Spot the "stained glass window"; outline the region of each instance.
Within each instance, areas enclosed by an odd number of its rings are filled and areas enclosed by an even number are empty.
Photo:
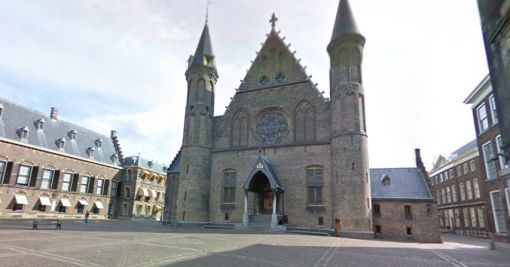
[[[286,118],[281,112],[275,111],[269,111],[262,115],[258,120],[256,127],[256,134],[259,140],[260,141],[267,144],[275,144],[280,142],[285,136],[287,132],[288,128],[288,123]]]

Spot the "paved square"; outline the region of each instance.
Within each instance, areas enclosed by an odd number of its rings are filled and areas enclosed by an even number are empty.
[[[0,225],[0,266],[354,266],[358,267],[369,266],[510,266],[510,250],[499,250],[491,251],[487,249],[488,241],[454,236],[445,236],[445,244],[425,244],[392,242],[375,240],[363,240],[275,233],[228,230],[213,230],[197,228],[171,227],[145,221],[94,221],[85,226],[81,221],[63,221],[62,231],[44,227],[37,231],[31,230],[31,221],[23,220],[1,220]]]

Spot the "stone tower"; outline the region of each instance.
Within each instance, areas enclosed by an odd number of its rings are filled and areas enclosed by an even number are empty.
[[[177,221],[198,222],[205,222],[209,220],[209,199],[211,152],[213,142],[212,138],[214,107],[214,88],[218,78],[207,21],[206,22],[198,45],[194,55],[189,58],[186,74],[187,84],[187,101],[186,108],[181,161],[180,186],[177,199],[177,208],[176,215]]]
[[[369,168],[364,101],[364,90],[362,84],[361,65],[365,39],[358,31],[348,0],[340,0],[332,37],[327,49],[330,56],[330,81],[331,113],[331,149],[333,216],[341,221],[342,231],[345,235],[355,235],[361,237],[368,237],[373,236],[372,227]]]

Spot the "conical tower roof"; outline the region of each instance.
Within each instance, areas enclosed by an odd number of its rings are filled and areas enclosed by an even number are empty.
[[[206,22],[200,39],[196,50],[192,60],[190,66],[205,66],[215,68],[214,57],[210,35],[208,25],[208,23]]]
[[[358,29],[348,0],[340,0],[337,13],[333,31],[331,41],[335,40],[337,38],[347,34],[360,34]]]

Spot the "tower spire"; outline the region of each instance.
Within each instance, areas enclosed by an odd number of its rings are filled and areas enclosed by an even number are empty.
[[[215,68],[214,56],[211,39],[208,26],[208,13],[206,16],[206,20],[203,31],[200,38],[199,42],[192,60],[190,60],[190,66],[188,67],[195,66],[204,66],[208,67]]]
[[[336,18],[332,35],[331,42],[340,37],[347,34],[360,34],[359,29],[358,31],[357,25],[348,0],[340,0],[337,12]]]

